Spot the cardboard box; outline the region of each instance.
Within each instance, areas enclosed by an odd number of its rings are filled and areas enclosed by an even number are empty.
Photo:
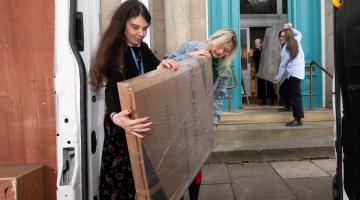
[[[261,55],[261,59],[259,65],[259,70],[257,76],[260,78],[273,82],[273,81],[279,70],[280,60],[281,45],[278,38],[278,34],[282,29],[282,25],[276,25],[266,29],[265,35],[264,37]]]
[[[119,94],[122,109],[133,108],[132,118],[140,118],[150,116],[153,123],[152,130],[142,140],[127,133],[128,148],[130,155],[132,170],[135,182],[137,199],[151,199],[155,200],[170,199],[175,200],[180,198],[191,183],[214,148],[213,117],[213,91],[212,70],[211,61],[200,58],[195,58],[179,62],[180,66],[178,72],[172,72],[166,69],[159,69],[151,72],[139,77],[118,83]]]
[[[0,165],[0,200],[44,200],[44,169],[43,165]]]

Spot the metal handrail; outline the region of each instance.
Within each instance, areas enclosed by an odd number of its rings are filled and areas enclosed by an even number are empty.
[[[313,93],[312,95],[313,91],[312,93],[313,88],[311,87],[313,87],[312,80],[312,71],[313,65],[317,66],[327,75],[332,79],[333,79],[333,75],[320,64],[314,60],[312,62],[311,60],[310,67],[310,106],[309,110],[312,110],[312,101]]]

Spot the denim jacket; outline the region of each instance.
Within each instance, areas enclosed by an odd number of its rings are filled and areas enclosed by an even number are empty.
[[[220,118],[222,113],[223,101],[225,97],[226,91],[227,86],[230,79],[230,74],[225,76],[221,76],[215,75],[214,77],[213,104],[214,115],[213,117],[214,123],[216,126],[220,122]],[[184,43],[183,43],[177,50],[166,58],[171,59],[172,59],[176,61],[180,61],[181,60],[189,57],[188,53],[202,49],[206,49],[207,47],[207,41],[201,41],[203,42],[195,41],[188,41]]]

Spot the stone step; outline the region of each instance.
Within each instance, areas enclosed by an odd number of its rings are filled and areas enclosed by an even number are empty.
[[[207,162],[246,162],[261,161],[284,160],[293,160],[319,158],[334,158],[334,135],[333,130],[334,122],[328,117],[324,120],[319,117],[310,116],[309,119],[319,119],[319,121],[312,120],[304,121],[303,126],[295,127],[286,127],[283,122],[276,123],[272,122],[265,123],[265,122],[254,123],[254,119],[249,123],[236,124],[232,123],[223,123],[218,127],[216,135],[216,147]],[[256,118],[254,114],[250,116]]]
[[[274,123],[285,123],[290,121],[293,119],[292,112],[278,112],[277,109],[281,107],[275,106],[270,107],[256,107],[252,109],[245,109],[235,112],[224,112],[221,119],[221,124],[253,124]],[[303,122],[309,122],[330,121],[334,121],[333,109],[322,108],[311,111],[307,110],[304,111],[304,117]]]
[[[303,122],[302,126],[291,127],[285,126],[285,123],[270,123],[248,124],[223,124],[219,125],[216,131],[218,133],[222,133],[224,134],[229,132],[234,133],[245,134],[247,133],[252,135],[256,135],[261,134],[262,137],[266,137],[281,136],[284,132],[284,134],[293,133],[310,134],[333,135],[333,131],[334,121],[322,121],[320,122]]]

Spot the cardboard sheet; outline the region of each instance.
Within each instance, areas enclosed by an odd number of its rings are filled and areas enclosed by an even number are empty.
[[[122,109],[127,109],[131,107],[133,108],[132,118],[138,118],[150,116],[153,123],[152,130],[149,134],[146,134],[144,139],[140,139],[126,133],[133,174],[135,182],[137,199],[146,199],[161,200],[170,199],[174,200],[179,199],[191,183],[214,148],[213,117],[213,110],[212,106],[213,96],[213,86],[211,61],[198,58],[193,58],[179,62],[181,68],[176,72],[172,72],[166,69],[159,69],[138,77],[119,83],[118,84],[119,95]]]
[[[259,65],[258,77],[267,80],[271,82],[273,82],[274,79],[278,72],[280,63],[280,57],[281,45],[278,39],[278,34],[281,30],[283,26],[281,25],[278,25],[267,28],[266,30],[263,42],[261,57],[261,59]]]

